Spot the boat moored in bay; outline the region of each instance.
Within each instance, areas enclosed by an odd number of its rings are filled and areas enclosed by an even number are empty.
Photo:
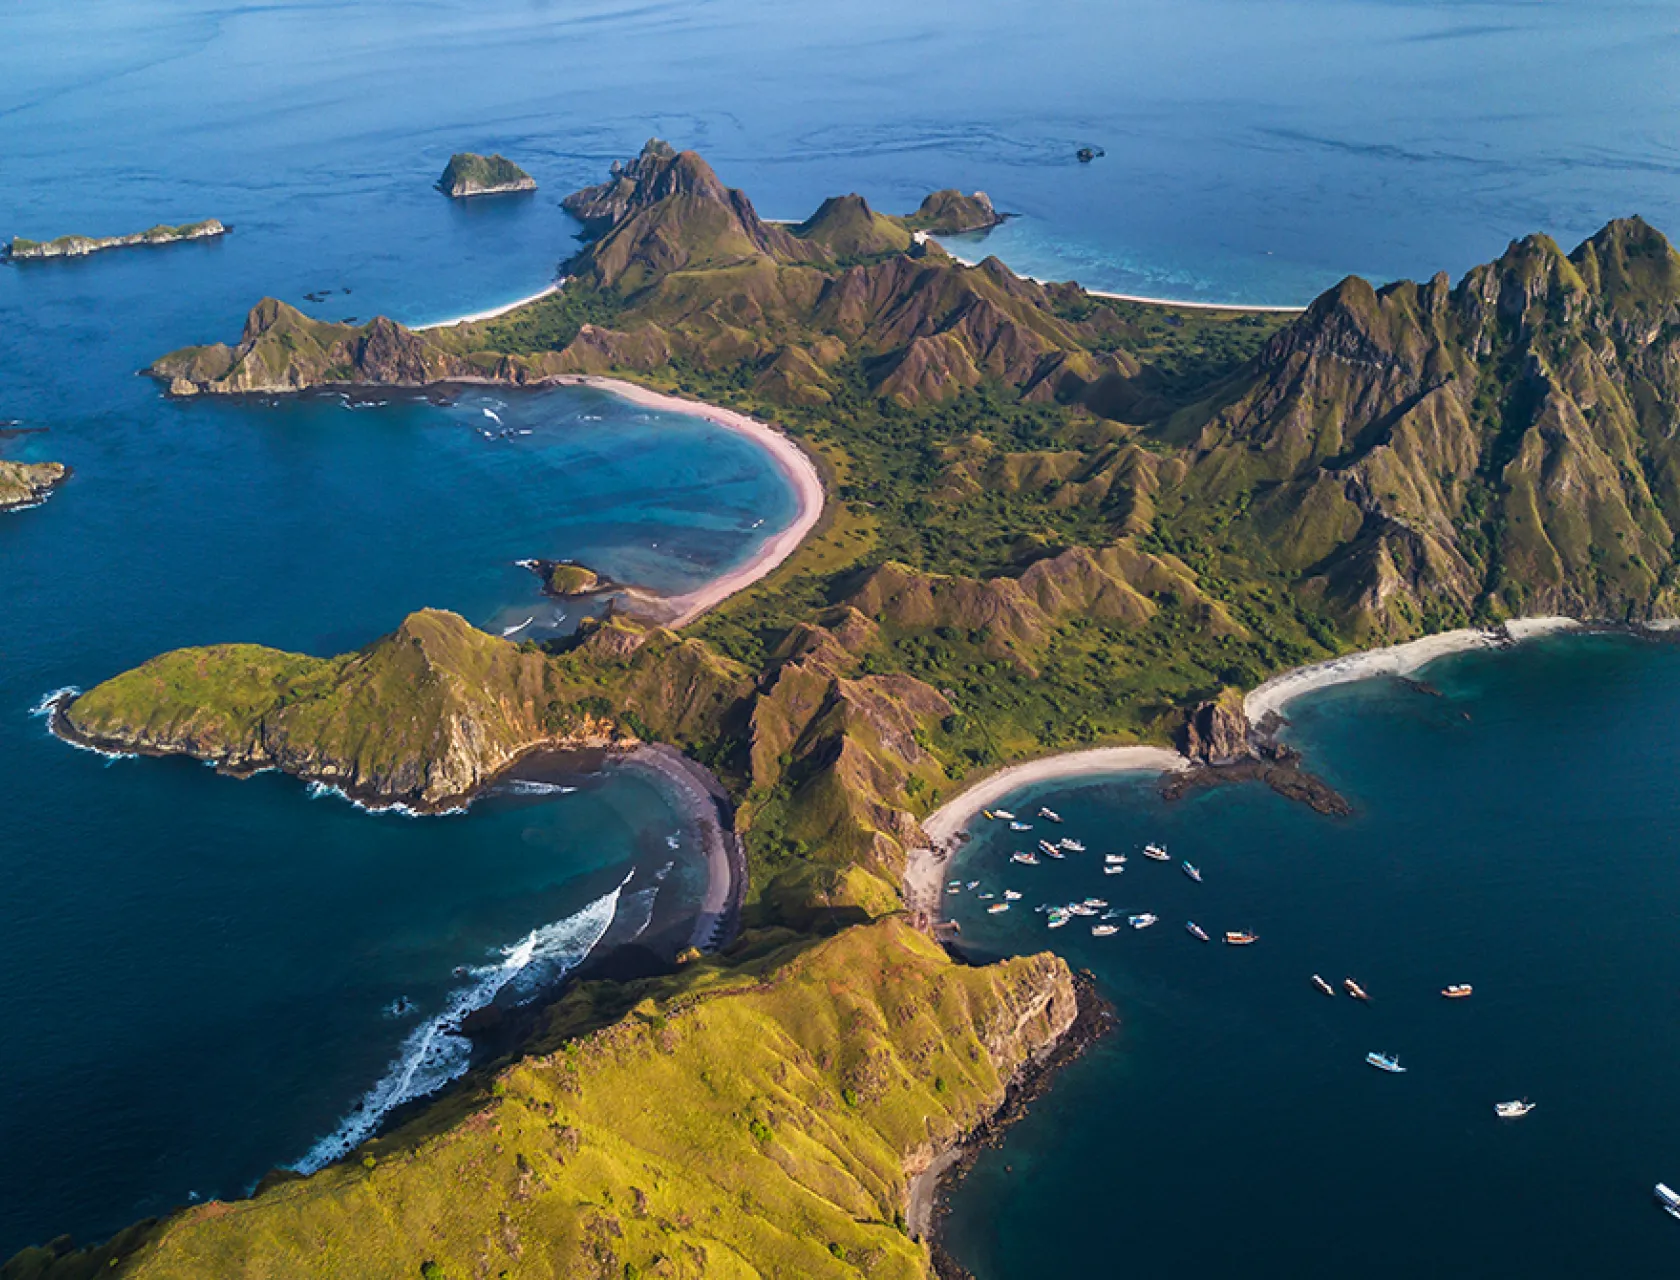
[[[1150,927],[1157,922],[1158,917],[1151,913],[1142,913],[1142,914],[1130,916],[1127,921],[1133,929],[1138,930]]]
[[[1208,933],[1199,925],[1192,921],[1187,923],[1186,928],[1189,933],[1196,938],[1204,942],[1211,941]]]
[[[1474,987],[1470,984],[1452,984],[1442,989],[1442,997],[1449,999],[1464,999],[1472,995]]]
[[[1187,876],[1197,883],[1201,883],[1203,879],[1202,874],[1194,865],[1187,861],[1182,863],[1182,869]]]
[[[1145,856],[1158,861],[1170,861],[1170,856],[1164,847],[1151,843],[1146,845],[1143,851]]]
[[[1350,996],[1358,1001],[1369,1001],[1370,997],[1362,987],[1350,977],[1344,979],[1344,986]]]
[[[1397,1057],[1393,1054],[1380,1052],[1371,1052],[1366,1055],[1366,1060],[1368,1064],[1382,1071],[1396,1074],[1405,1073],[1408,1069],[1399,1064]]]
[[[1525,1098],[1519,1100],[1496,1103],[1494,1107],[1497,1116],[1506,1119],[1522,1118],[1534,1109],[1535,1104]]]
[[[1257,935],[1251,932],[1238,930],[1239,931],[1227,931],[1224,936],[1225,943],[1236,946],[1244,946],[1253,944],[1258,940]]]
[[[1332,986],[1318,974],[1312,974],[1312,983],[1326,996],[1333,997],[1335,993]]]

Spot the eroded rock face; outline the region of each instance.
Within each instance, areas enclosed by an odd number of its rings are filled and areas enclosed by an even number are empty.
[[[1234,689],[1225,689],[1217,699],[1200,703],[1191,714],[1185,728],[1184,753],[1194,761],[1211,765],[1222,765],[1253,758],[1257,755],[1251,742],[1250,727],[1244,711],[1242,694]]]
[[[0,511],[36,505],[69,476],[69,469],[61,463],[51,462],[30,464],[0,461]]]

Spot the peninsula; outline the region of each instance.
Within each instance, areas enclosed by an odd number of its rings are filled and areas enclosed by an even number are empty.
[[[174,226],[159,225],[142,232],[112,237],[90,237],[78,235],[68,235],[42,242],[17,237],[12,240],[6,252],[7,259],[20,262],[45,259],[83,256],[106,250],[129,247],[163,245],[186,241],[218,237],[227,233],[228,228],[216,218]]]
[[[496,153],[487,157],[472,153],[456,153],[450,160],[436,184],[438,189],[453,198],[465,198],[475,196],[536,190],[536,182],[517,165]]]
[[[1078,751],[1073,766],[1165,768],[1182,742],[1208,765],[1249,756],[1243,695],[1283,672],[1366,650],[1539,614],[1640,621],[1674,614],[1680,488],[1680,256],[1642,220],[1615,221],[1571,252],[1533,235],[1460,279],[1375,286],[1349,277],[1297,315],[1147,306],[952,259],[913,224],[845,194],[794,226],[766,222],[696,154],[656,143],[566,203],[591,230],[558,291],[487,320],[418,332],[381,317],[364,326],[325,324],[271,298],[254,307],[238,340],[164,354],[148,370],[176,397],[475,382],[515,387],[606,375],[773,425],[828,494],[783,559],[670,622],[615,616],[561,642],[516,645],[429,610],[359,652],[323,660],[237,643],[168,653],[60,705],[54,724],[66,737],[114,749],[188,755],[236,772],[273,767],[421,811],[463,804],[526,752],[565,743],[665,744],[706,763],[732,801],[747,874],[741,936],[725,950],[656,980],[582,985],[558,1001],[531,1042],[338,1167],[269,1186],[246,1204],[194,1206],[91,1255],[37,1256],[28,1277],[82,1275],[495,1274],[540,1251],[554,1274],[928,1276],[931,1252],[909,1234],[912,1182],[978,1126],[1072,1027],[1079,996],[1064,963],[1045,955],[979,967],[953,962],[904,916],[928,894],[927,856],[980,800],[1054,762],[962,794],[997,769]],[[1253,701],[1255,713],[1282,706],[1276,684]]]
[[[37,505],[69,477],[69,469],[61,463],[52,462],[27,464],[0,460],[0,511],[4,511]]]

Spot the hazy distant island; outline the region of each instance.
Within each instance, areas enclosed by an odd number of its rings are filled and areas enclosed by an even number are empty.
[[[234,643],[169,652],[59,705],[57,731],[103,749],[192,756],[240,773],[270,767],[425,812],[468,802],[523,754],[557,745],[663,743],[706,765],[731,801],[746,883],[739,925],[658,977],[579,985],[542,1013],[529,1039],[421,1113],[310,1179],[279,1179],[239,1206],[198,1204],[86,1254],[36,1249],[14,1264],[22,1277],[499,1274],[541,1257],[545,1275],[929,1277],[931,1184],[945,1162],[1090,1023],[1090,995],[1052,954],[970,966],[938,921],[944,861],[994,770],[1075,751],[1086,769],[1199,767],[1302,789],[1274,740],[1280,673],[1361,650],[1542,613],[1637,622],[1674,616],[1680,569],[1680,256],[1642,220],[1616,220],[1569,253],[1537,234],[1454,282],[1340,282],[1298,317],[1143,305],[1022,278],[994,259],[964,266],[932,240],[995,214],[988,200],[939,193],[908,218],[879,213],[860,194],[833,197],[801,224],[769,223],[697,155],[656,142],[565,203],[591,230],[558,291],[489,319],[418,332],[383,317],[361,326],[321,322],[271,298],[254,306],[238,339],[162,355],[149,370],[174,395],[280,394],[321,386],[528,385],[606,374],[777,424],[820,473],[828,500],[786,560],[678,628],[617,615],[543,645],[491,637],[455,615],[426,609],[360,650],[326,658]]]
[[[226,234],[228,227],[218,220],[212,218],[176,226],[159,225],[142,232],[115,237],[90,237],[78,235],[65,235],[49,241],[36,241],[15,237],[5,251],[8,260],[21,261],[83,256],[105,250],[129,247],[162,245],[186,241],[217,237]]]
[[[436,184],[437,188],[453,198],[536,190],[537,183],[521,168],[497,153],[487,157],[473,153],[458,153],[453,155]]]

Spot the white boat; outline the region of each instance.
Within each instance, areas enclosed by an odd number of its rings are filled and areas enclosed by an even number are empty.
[[[1204,942],[1210,941],[1209,935],[1203,928],[1194,922],[1188,922],[1186,926],[1187,930],[1191,935]]]
[[[1122,874],[1125,870],[1124,865],[1111,865],[1104,868],[1104,875],[1115,875]]]
[[[987,892],[976,895],[980,901],[989,901],[995,898],[995,894],[991,892]]]
[[[1041,838],[1038,842],[1038,847],[1043,853],[1054,855],[1060,852],[1059,846]]]
[[[1104,937],[1113,935],[1118,932],[1118,926],[1110,924],[1099,924],[1092,927],[1091,932],[1093,937]]]
[[[987,908],[988,913],[993,914],[997,914],[1005,912],[1009,910],[1009,904],[1004,901],[999,903],[994,903]]]
[[[1104,858],[1105,865],[1124,865],[1127,860],[1126,855],[1108,854]]]
[[[1083,900],[1083,905],[1094,908],[1105,908],[1109,905],[1106,900],[1092,896]]]
[[[1203,878],[1199,869],[1186,860],[1182,865],[1182,869],[1187,876],[1196,882],[1201,883]]]
[[[1055,929],[1063,927],[1067,922],[1069,917],[1067,915],[1058,913],[1051,913],[1048,923],[1048,928]]]
[[[1659,1182],[1655,1187],[1655,1195],[1661,1205],[1670,1215],[1680,1219],[1680,1193],[1676,1192],[1664,1184]]]
[[[1501,1118],[1513,1119],[1525,1116],[1534,1109],[1535,1105],[1526,1099],[1496,1103],[1494,1108],[1497,1116]]]
[[[1006,900],[1011,901],[1016,901],[1020,900],[1022,896],[1019,892],[1011,890],[1006,890],[1003,895]]]
[[[1012,812],[999,808],[992,811],[994,815],[997,819],[1008,821],[1015,821],[1016,815]]]
[[[1017,852],[1012,854],[1011,861],[1019,864],[1033,866],[1039,865],[1039,860],[1034,854],[1025,852]]]
[[[1065,838],[1060,841],[1060,847],[1069,852],[1086,852],[1086,846],[1082,843],[1076,840],[1068,838]]]
[[[969,891],[973,891],[978,888],[980,884],[980,880],[974,880],[967,883],[966,887]]]
[[[1045,855],[1056,860],[1065,860],[1065,854],[1058,848],[1051,847],[1044,850]]]
[[[1157,922],[1158,917],[1151,913],[1145,913],[1138,915],[1134,915],[1128,918],[1128,922],[1133,929],[1139,930],[1150,927]]]
[[[961,892],[961,884],[954,884],[947,887],[946,893],[953,895],[957,894]]]
[[[1029,831],[1033,829],[1031,824],[1026,823],[1014,820],[1011,820],[1009,824],[1011,830],[1018,831]]]
[[[1038,816],[1052,822],[1058,823],[1062,823],[1062,818],[1055,812],[1046,807],[1041,807],[1038,811]]]
[[[1407,1069],[1400,1065],[1395,1055],[1381,1052],[1372,1052],[1367,1054],[1366,1059],[1367,1063],[1380,1070],[1390,1073],[1405,1073]]]
[[[1146,857],[1160,861],[1170,861],[1170,856],[1164,847],[1152,843],[1146,845],[1143,851]]]

